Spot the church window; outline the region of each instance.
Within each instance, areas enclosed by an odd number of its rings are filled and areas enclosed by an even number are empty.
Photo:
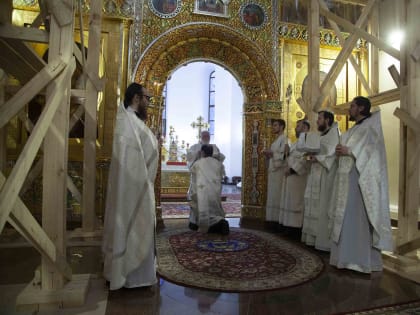
[[[210,136],[214,136],[215,113],[215,71],[210,72],[209,81],[209,93],[208,112],[208,116],[209,130]]]

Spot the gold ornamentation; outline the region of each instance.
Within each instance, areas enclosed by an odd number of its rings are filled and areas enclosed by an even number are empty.
[[[279,40],[284,40],[301,41],[308,42],[308,33],[307,26],[298,24],[288,23],[281,23],[278,29],[279,36]],[[326,29],[320,29],[320,45],[325,46],[341,48],[338,38],[333,30]],[[367,48],[367,42],[363,39],[359,39],[356,44],[356,49],[363,49]],[[342,32],[344,39],[345,39],[351,35],[348,33]]]
[[[197,24],[188,24],[172,30],[164,34],[155,40],[152,46],[148,47],[139,63],[135,75],[135,82],[145,82],[147,87],[152,86],[154,81],[165,82],[172,71],[178,67],[192,60],[204,60],[213,61],[226,67],[240,81],[247,101],[251,103],[261,101],[261,95],[267,95],[267,99],[277,101],[279,98],[278,81],[270,64],[264,56],[263,51],[253,42],[238,32],[221,24],[195,23]]]

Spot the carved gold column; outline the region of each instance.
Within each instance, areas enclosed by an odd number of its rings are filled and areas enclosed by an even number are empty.
[[[277,101],[268,101],[264,99],[259,102],[244,104],[244,153],[243,157],[242,202],[242,219],[249,219],[265,221],[265,208],[267,185],[267,171],[265,158],[261,153],[264,147],[268,147],[273,139],[271,133],[271,119],[277,119],[281,117],[281,104]]]
[[[155,134],[158,137],[160,137],[162,125],[162,102],[163,83],[156,81],[150,86],[145,86],[149,91],[153,92],[153,99],[148,109],[148,117],[147,124]],[[156,212],[156,221],[158,227],[164,227],[162,216],[161,197],[161,149],[159,146],[159,157],[157,173],[156,175],[154,189],[155,194]]]
[[[129,47],[130,33],[130,26],[132,25],[132,21],[125,18],[122,22],[122,27],[123,31],[122,40],[123,45],[121,49],[122,49],[122,64],[125,66],[120,69],[121,73],[120,89],[121,91],[125,91],[127,87],[127,81],[131,77],[130,58],[129,51],[130,51]]]

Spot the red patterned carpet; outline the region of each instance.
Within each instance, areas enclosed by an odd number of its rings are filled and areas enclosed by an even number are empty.
[[[190,209],[188,202],[161,202],[162,210],[162,216],[165,220],[165,218],[188,218]],[[241,194],[223,194],[227,197],[226,201],[222,202],[222,205],[227,217],[240,217],[241,213]]]
[[[158,272],[161,277],[178,284],[227,292],[244,292],[270,290],[289,287],[301,284],[314,278],[323,270],[323,262],[319,257],[306,250],[275,235],[260,231],[235,228],[231,228],[231,233],[226,236],[181,230],[177,230],[158,234],[156,242],[158,262]]]

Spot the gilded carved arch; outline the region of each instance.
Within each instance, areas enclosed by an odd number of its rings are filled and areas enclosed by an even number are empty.
[[[271,65],[262,52],[252,41],[236,31],[223,25],[212,23],[190,23],[172,29],[158,37],[144,52],[135,70],[134,81],[144,83],[147,88],[152,88],[154,82],[165,82],[172,71],[181,65],[194,60],[203,60],[212,61],[225,67],[237,78],[242,87],[246,103],[255,103],[262,102],[262,98],[273,101],[279,101],[279,84]]]
[[[155,39],[143,53],[134,72],[134,81],[144,84],[150,91],[154,90],[154,83],[165,83],[172,72],[186,63],[199,60],[210,61],[225,67],[238,81],[242,89],[244,97],[244,135],[242,185],[242,217],[265,219],[266,179],[265,159],[259,153],[270,137],[270,132],[266,122],[275,117],[280,117],[280,102],[279,83],[271,64],[262,51],[252,40],[231,28],[223,25],[212,23],[189,23],[169,30]],[[160,196],[160,183],[159,172],[157,180],[159,187],[156,193]],[[161,213],[158,208],[158,219]]]

